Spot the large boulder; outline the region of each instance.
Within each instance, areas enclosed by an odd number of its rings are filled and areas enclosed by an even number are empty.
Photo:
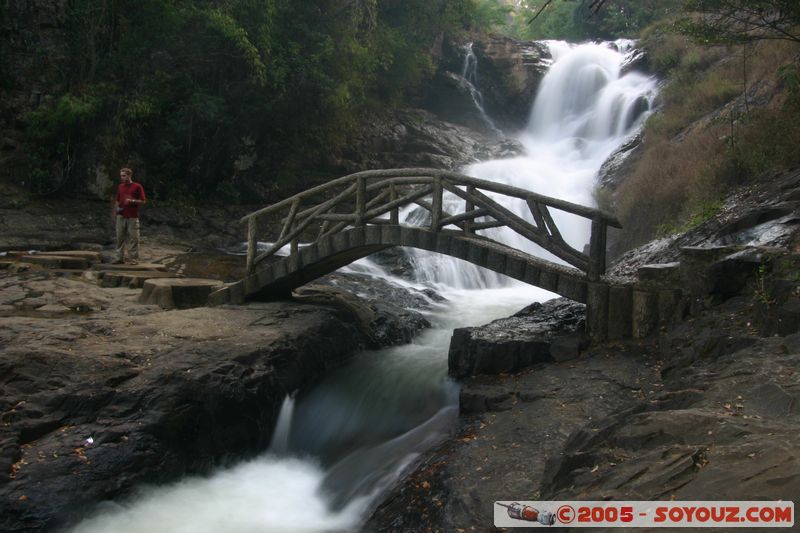
[[[496,320],[483,326],[454,329],[448,355],[449,373],[453,376],[461,378],[481,374],[494,374],[514,372],[537,363],[570,359],[578,356],[585,343],[582,332],[585,322],[585,305],[562,298],[543,303],[535,303],[510,317]]]

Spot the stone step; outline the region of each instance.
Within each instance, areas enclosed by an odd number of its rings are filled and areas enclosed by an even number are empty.
[[[34,255],[51,256],[76,257],[84,259],[90,263],[100,263],[102,259],[100,252],[81,250],[66,250],[64,251],[58,251],[38,252]]]
[[[224,285],[222,281],[209,279],[195,278],[174,278],[147,279],[144,284],[138,303],[158,305],[166,310],[176,308],[181,309],[205,306],[209,295]]]
[[[61,277],[78,276],[82,276],[86,269],[50,269],[46,272],[52,277]]]
[[[51,255],[36,254],[32,255],[25,255],[19,258],[19,261],[39,265],[47,268],[60,269],[85,269],[89,268],[89,261],[82,257],[78,257],[59,255]]]
[[[157,278],[172,278],[176,277],[174,273],[149,270],[144,271],[112,271],[98,272],[100,275],[99,284],[103,287],[113,287],[126,286],[129,288],[142,288],[146,280]]]
[[[97,271],[166,271],[167,269],[166,265],[155,263],[139,263],[137,264],[95,264],[91,266],[91,269]]]

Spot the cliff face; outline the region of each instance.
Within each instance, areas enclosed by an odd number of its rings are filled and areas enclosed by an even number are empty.
[[[510,38],[497,36],[478,37],[473,43],[451,43],[443,48],[442,61],[438,72],[428,85],[422,100],[422,106],[448,121],[478,129],[491,131],[487,118],[503,131],[513,132],[525,126],[537,88],[549,64],[550,56],[546,46],[536,42],[521,42]],[[482,117],[472,93],[473,88],[480,92],[480,99],[487,117]],[[466,57],[470,50],[474,56],[472,65],[466,65]]]
[[[67,0],[4,0],[0,9],[0,77],[0,130],[0,162],[7,162],[8,158],[16,155],[21,117],[52,97],[51,91],[55,77],[63,69],[66,56],[65,51],[67,45],[65,27]]]
[[[537,89],[550,63],[550,54],[545,46],[537,42],[521,42],[505,37],[492,37],[475,43],[475,51],[481,76],[481,85],[484,95],[486,112],[497,119],[499,124],[507,128],[516,130],[526,126]]]

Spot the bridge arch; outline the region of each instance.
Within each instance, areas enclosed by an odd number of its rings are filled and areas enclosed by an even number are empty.
[[[295,253],[259,267],[254,273],[224,289],[227,293],[223,299],[233,303],[241,303],[249,299],[271,299],[289,296],[292,290],[368,255],[393,246],[403,246],[436,252],[458,258],[582,303],[587,303],[589,278],[577,271],[535,257],[491,240],[454,231],[433,232],[424,228],[396,225],[356,227],[324,237],[301,248]]]
[[[576,204],[512,186],[439,169],[410,168],[365,171],[338,178],[256,211],[242,218],[247,227],[247,276],[209,296],[209,304],[241,303],[250,298],[270,298],[290,295],[291,290],[360,258],[391,246],[413,247],[449,255],[587,304],[587,328],[592,338],[603,338],[607,327],[609,295],[609,284],[601,278],[605,271],[607,226],[622,227],[614,216],[599,209]],[[565,241],[551,214],[551,208],[591,220],[591,232],[588,252],[574,248]],[[498,227],[506,227],[561,259],[567,266],[533,256],[493,240],[477,232]],[[430,216],[426,227],[400,225],[399,209],[412,204],[427,210]],[[259,252],[258,235],[267,226],[281,229],[276,240],[266,251]],[[508,199],[522,200],[530,211],[530,218],[523,218],[506,207]],[[444,206],[444,194],[461,204],[451,213]],[[266,261],[288,245],[290,255],[272,262]],[[316,237],[309,237],[316,230]]]

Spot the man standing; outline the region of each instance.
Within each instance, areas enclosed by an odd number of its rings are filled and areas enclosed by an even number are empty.
[[[132,181],[132,170],[128,168],[121,168],[120,173],[120,183],[117,190],[116,201],[116,239],[117,243],[115,263],[123,263],[126,246],[130,264],[137,264],[139,256],[139,206],[146,202],[145,192],[141,184]]]

